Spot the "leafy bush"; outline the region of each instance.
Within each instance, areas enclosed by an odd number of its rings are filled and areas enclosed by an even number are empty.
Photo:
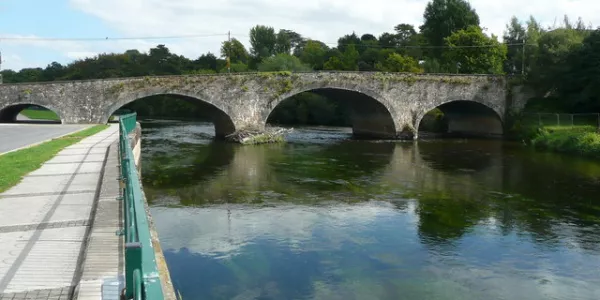
[[[600,135],[595,127],[591,126],[574,126],[570,127],[548,127],[538,129],[537,133],[531,142],[535,148],[549,150],[557,152],[575,154],[590,157],[600,158]]]

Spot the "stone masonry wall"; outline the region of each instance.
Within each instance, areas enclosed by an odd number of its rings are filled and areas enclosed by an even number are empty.
[[[245,74],[150,77],[23,84],[0,84],[0,110],[19,104],[34,104],[43,106],[56,112],[64,123],[105,123],[114,111],[126,104],[145,97],[161,94],[170,94],[190,97],[209,104],[214,108],[216,131],[222,135],[244,129],[263,129],[270,112],[282,101],[296,94],[317,89],[333,89],[359,92],[380,103],[388,110],[397,133],[414,130],[426,112],[444,103],[457,100],[467,100],[480,103],[493,109],[502,119],[506,111],[507,94],[505,78],[501,76],[441,75],[364,72],[316,72],[312,73],[255,73]]]

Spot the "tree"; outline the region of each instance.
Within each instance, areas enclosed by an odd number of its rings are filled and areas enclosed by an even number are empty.
[[[379,46],[388,49],[394,48],[397,53],[411,56],[417,59],[421,58],[422,54],[419,45],[423,44],[421,35],[416,32],[413,25],[402,23],[394,27],[395,33],[383,33],[379,38]]]
[[[558,94],[563,101],[567,101],[567,106],[570,111],[579,112],[600,111],[600,29],[596,29],[583,40],[582,45],[570,53],[566,60],[565,67],[560,75],[560,80],[557,85]]]
[[[263,72],[272,71],[310,71],[310,67],[304,64],[296,57],[289,54],[282,53],[271,57],[266,58],[258,67],[258,70]]]
[[[221,52],[221,57],[225,58],[230,57],[230,63],[247,63],[248,59],[248,53],[245,48],[243,44],[238,40],[232,37],[231,41],[226,41],[222,43]]]
[[[349,45],[354,45],[354,46],[356,50],[356,46],[360,45],[361,41],[359,37],[353,32],[352,34],[348,35],[346,35],[338,39],[338,46],[337,48],[342,52],[344,52]]]
[[[249,69],[248,65],[240,62],[236,63],[234,63],[230,64],[230,67],[229,71],[233,73],[246,72],[249,70]],[[224,73],[228,72],[228,69],[225,67],[220,70],[220,73]]]
[[[217,57],[213,54],[209,52],[207,53],[202,55],[197,59],[193,62],[194,68],[198,70],[203,69],[217,70]]]
[[[396,34],[400,43],[405,44],[409,43],[417,33],[413,25],[404,23],[395,26],[394,29],[396,32]]]
[[[424,23],[420,28],[422,35],[429,46],[440,47],[445,45],[445,38],[449,37],[454,32],[468,28],[470,26],[479,26],[479,17],[476,12],[466,0],[433,0],[427,4],[424,14]],[[427,56],[434,58],[441,58],[443,53],[442,48],[433,48],[428,51]]]
[[[273,28],[274,27],[270,27],[261,25],[256,25],[255,27],[251,28],[250,33],[251,54],[259,61],[267,57],[271,56],[275,54],[275,47],[277,43],[277,37]]]
[[[345,46],[345,51],[342,53],[338,53],[330,58],[324,65],[324,69],[329,70],[341,70],[354,71],[358,70],[358,62],[359,54],[356,49],[354,44],[349,44]]]
[[[526,41],[525,54],[525,73],[528,74],[533,66],[537,63],[536,62],[538,51],[538,42],[540,38],[544,31],[541,26],[533,16],[530,16],[529,20],[526,23],[527,29],[525,41]]]
[[[286,30],[280,30],[277,35],[276,38],[275,53],[278,54],[282,53],[286,54],[290,54],[292,48],[290,36]]]
[[[520,74],[524,72],[523,65],[524,60],[523,51],[524,45],[519,47],[512,46],[507,48],[507,58],[504,64],[504,71],[509,74]],[[513,16],[510,22],[506,27],[504,34],[503,39],[506,44],[524,44],[526,40],[526,31],[525,27],[521,24],[517,18]]]
[[[168,48],[165,45],[161,44],[153,48],[151,48],[149,52],[149,73],[153,75],[166,75],[181,74],[181,57],[177,55],[172,54]]]
[[[552,93],[555,89],[564,79],[561,75],[568,69],[567,58],[572,52],[577,50],[581,45],[584,39],[588,34],[588,31],[577,30],[575,29],[559,28],[544,33],[539,37],[535,62],[532,66],[527,78],[529,83],[541,94]]]
[[[305,39],[298,33],[294,31],[290,30],[283,29],[279,31],[281,32],[285,32],[289,41],[291,49],[291,51],[293,51],[299,46],[304,43],[305,43]]]
[[[374,35],[370,34],[366,33],[368,34],[363,34],[360,39],[362,41],[360,42],[373,41],[377,41],[377,39]]]
[[[379,44],[382,48],[394,48],[398,47],[399,43],[398,41],[398,37],[396,34],[392,33],[384,32],[386,33],[381,34],[378,40]]]
[[[308,40],[301,54],[300,59],[303,63],[308,64],[312,69],[317,70],[322,70],[325,62],[325,55],[327,50],[327,46],[321,42],[318,41]]]
[[[380,59],[380,50],[376,48],[367,48],[360,56],[358,64],[358,67],[360,71],[374,71],[376,70],[375,66],[376,64]]]
[[[470,26],[466,29],[457,31],[445,39],[448,48],[443,57],[446,64],[452,64],[456,63],[457,68],[457,72],[469,74],[499,74],[503,73],[503,65],[507,52],[506,45],[500,43],[495,36],[489,37],[485,35],[479,26]]]
[[[41,79],[45,81],[50,81],[55,80],[58,78],[62,78],[67,72],[66,67],[57,62],[52,62],[51,64],[47,65],[47,66],[42,72]]]
[[[417,33],[413,25],[404,23],[395,26],[394,29],[396,32],[396,41],[399,47],[398,52],[404,55],[408,55],[417,59],[421,58],[422,54],[422,50],[417,47],[424,43],[423,40],[423,36]]]
[[[376,64],[376,69],[380,71],[389,72],[403,72],[420,73],[423,71],[419,66],[418,62],[413,58],[409,56],[404,56],[400,54],[396,53],[392,53],[383,61]]]

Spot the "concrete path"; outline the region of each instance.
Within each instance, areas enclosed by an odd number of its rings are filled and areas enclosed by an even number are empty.
[[[118,189],[117,148],[118,128],[116,124],[103,131],[63,150],[39,169],[27,175],[19,184],[0,195],[0,274],[0,300],[39,299],[116,299],[119,288],[119,278],[122,263],[121,238],[114,233],[120,228],[120,202],[116,198],[119,194]]]
[[[36,124],[0,124],[0,154],[20,148],[64,135],[89,127],[91,125],[70,125],[50,124],[46,125]]]

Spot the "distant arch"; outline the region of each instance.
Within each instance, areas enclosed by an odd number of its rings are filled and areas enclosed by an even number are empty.
[[[311,92],[326,96],[329,98],[338,97],[346,98],[352,108],[353,114],[351,117],[352,121],[353,133],[355,136],[374,137],[395,137],[397,132],[400,127],[396,118],[397,114],[386,98],[374,91],[354,86],[350,87],[342,85],[326,85],[315,83],[316,84],[306,85],[292,89],[292,90],[277,97],[269,103],[262,111],[262,118],[263,124],[266,124],[274,110],[283,102],[294,96],[298,95],[305,92]]]
[[[503,113],[499,108],[480,101],[468,100],[449,100],[440,104],[428,106],[418,117],[415,123],[416,128],[420,128],[422,122],[425,115],[430,111],[436,108],[441,110],[444,114],[444,118],[449,122],[448,133],[460,133],[480,135],[491,135],[495,136],[504,134],[504,122]]]
[[[59,120],[54,123],[64,123],[63,113],[57,108],[52,105],[45,104],[41,105],[33,102],[18,102],[16,103],[9,103],[1,107],[0,108],[0,123],[12,123],[17,122],[17,118],[21,111],[30,107],[40,107],[44,108],[53,112],[58,116]]]
[[[211,99],[202,94],[179,91],[173,91],[157,90],[151,89],[153,90],[144,90],[133,93],[125,93],[117,98],[117,100],[106,108],[103,113],[102,119],[102,123],[107,123],[109,119],[117,110],[130,103],[150,97],[155,96],[173,96],[178,97],[186,101],[196,102],[206,107],[215,127],[215,135],[221,138],[235,132],[236,128],[234,123],[228,112],[227,108],[220,105],[214,101],[205,99]]]

